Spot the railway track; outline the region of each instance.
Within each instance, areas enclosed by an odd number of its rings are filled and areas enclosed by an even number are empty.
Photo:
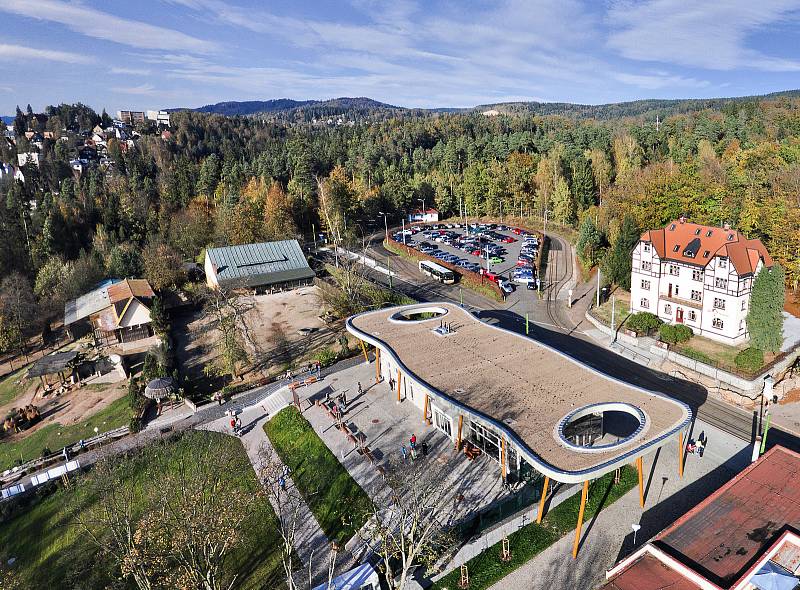
[[[566,241],[559,237],[551,235],[545,238],[551,242],[548,251],[547,270],[546,274],[547,282],[545,307],[547,316],[551,324],[566,329],[560,320],[558,314],[557,296],[563,286],[572,279],[574,270],[569,253],[569,247]],[[558,244],[558,249],[553,248],[553,244]]]

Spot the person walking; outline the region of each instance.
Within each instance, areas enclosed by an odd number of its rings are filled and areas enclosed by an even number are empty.
[[[360,381],[359,381],[357,385],[357,389],[359,397],[361,394],[362,396],[363,390],[362,385]]]
[[[237,434],[236,431],[236,420],[234,416],[231,416],[230,422],[230,426],[233,433],[233,434]]]
[[[285,477],[281,476],[278,481],[279,485],[281,490],[285,491],[286,487],[286,481]]]
[[[242,424],[239,416],[237,415],[235,419],[235,431],[238,437],[239,435],[240,437],[241,433]]]
[[[412,435],[409,441],[411,452],[411,454],[412,460],[416,460],[417,457],[416,452],[416,441],[417,441],[415,433],[412,433]]]
[[[341,398],[342,404],[346,406],[347,404],[347,399],[346,390],[344,390],[341,395]],[[360,382],[359,384],[359,389],[360,387]]]
[[[401,446],[401,450],[402,460],[404,464],[407,463],[407,449],[404,443]]]

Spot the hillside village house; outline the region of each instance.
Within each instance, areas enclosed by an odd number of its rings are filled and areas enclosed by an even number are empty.
[[[690,326],[694,333],[731,345],[739,344],[749,339],[746,320],[753,281],[758,272],[773,265],[773,261],[759,239],[748,239],[728,226],[716,227],[696,224],[680,218],[659,229],[644,232],[632,254],[631,299],[631,312],[651,312],[665,322]]]

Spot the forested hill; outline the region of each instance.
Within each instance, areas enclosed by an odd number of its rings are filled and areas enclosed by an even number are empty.
[[[364,97],[343,97],[323,101],[317,100],[306,100],[300,101],[286,98],[261,101],[228,101],[208,105],[195,109],[169,109],[173,111],[186,110],[230,116],[242,115],[271,114],[280,113],[284,114],[301,113],[319,117],[334,116],[354,112],[366,112],[384,110],[405,110],[398,107]]]
[[[207,105],[194,109],[169,109],[173,111],[186,110],[230,116],[265,115],[280,119],[309,121],[313,119],[343,116],[350,118],[361,118],[377,115],[421,115],[449,112],[461,113],[495,111],[501,114],[514,114],[547,116],[553,115],[576,119],[610,120],[631,117],[655,118],[657,114],[663,119],[669,116],[707,110],[720,110],[731,104],[771,99],[800,97],[800,90],[788,90],[759,96],[727,97],[704,99],[652,99],[595,105],[557,102],[512,102],[485,104],[467,108],[444,107],[433,109],[414,109],[387,104],[365,97],[352,98],[346,97],[327,100],[306,100],[300,101],[286,98],[261,101],[228,101]]]
[[[495,110],[503,114],[533,114],[542,116],[555,115],[578,119],[587,119],[608,120],[629,117],[655,118],[658,113],[662,119],[668,116],[706,110],[720,110],[731,104],[771,99],[800,97],[800,90],[788,90],[764,95],[705,99],[652,99],[595,105],[587,105],[571,103],[515,102],[480,105],[472,109],[479,112]]]

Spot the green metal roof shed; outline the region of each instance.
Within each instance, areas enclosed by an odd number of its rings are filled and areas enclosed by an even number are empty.
[[[206,275],[211,285],[226,288],[256,288],[311,280],[316,275],[309,266],[297,240],[280,241],[213,248],[206,250]]]

